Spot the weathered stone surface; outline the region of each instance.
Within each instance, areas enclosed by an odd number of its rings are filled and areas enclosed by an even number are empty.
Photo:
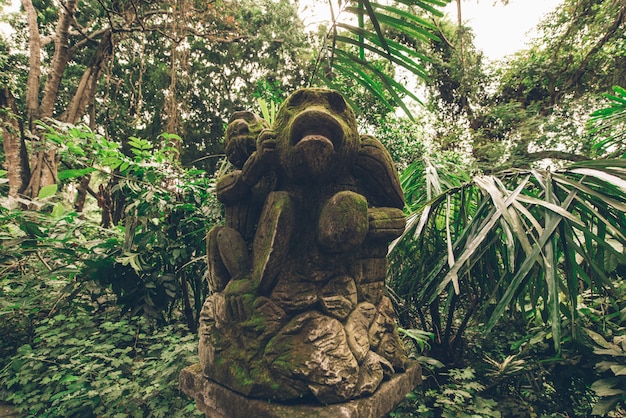
[[[231,205],[241,201],[241,200],[246,198],[250,191],[250,187],[241,180],[242,172],[241,170],[236,170],[220,178],[216,186],[216,195],[221,202],[226,205]]]
[[[315,311],[310,311],[296,317],[291,321],[273,338],[269,342],[265,351],[265,359],[271,373],[305,382],[313,395],[322,403],[335,403],[350,398],[354,392],[358,377],[358,363],[350,350],[341,322]]]
[[[404,371],[408,360],[405,354],[400,340],[396,333],[389,332],[384,334],[376,352],[391,363],[395,371]]]
[[[199,365],[193,365],[183,369],[180,374],[179,383],[181,390],[196,400],[197,407],[209,418],[338,418],[383,418],[421,382],[421,367],[414,362],[403,374],[395,374],[391,380],[383,382],[371,396],[352,400],[334,405],[320,405],[316,403],[307,402],[297,405],[282,405],[271,401],[247,398],[203,376]]]
[[[306,185],[332,182],[348,174],[357,157],[360,144],[354,114],[340,94],[317,89],[297,90],[286,100],[277,115],[273,128],[275,132],[279,159],[287,179],[294,184]]]
[[[321,304],[324,312],[343,321],[353,310],[357,303],[357,290],[355,282],[350,276],[340,275],[329,281],[321,290]]]
[[[256,150],[256,139],[258,135],[263,129],[268,127],[267,122],[252,112],[246,111],[237,111],[231,116],[228,123],[224,139],[224,145],[225,151],[231,163],[236,167],[241,169],[249,158]]]
[[[250,259],[247,247],[242,235],[233,228],[225,227],[220,229],[217,234],[217,242],[218,250],[222,260],[232,279],[239,279],[249,272],[250,268]]]
[[[268,196],[265,207],[261,215],[260,222],[255,235],[253,246],[253,270],[254,280],[258,282],[258,291],[262,294],[269,294],[275,283],[275,279],[288,252],[290,239],[294,228],[295,215],[291,200],[287,192],[273,192]]]
[[[301,312],[312,307],[318,303],[319,297],[317,289],[314,283],[305,281],[305,278],[294,272],[290,272],[281,273],[277,282],[270,296],[281,308],[289,312]]]
[[[380,362],[385,362],[387,361],[372,351],[369,350],[360,367],[356,393],[359,396],[365,396],[370,395],[376,391],[384,377],[383,367]]]
[[[387,333],[393,332],[395,328],[395,323],[393,319],[389,314],[389,308],[393,309],[389,298],[386,297],[381,299],[380,303],[378,305],[378,312],[368,331],[370,346],[376,351],[380,345],[384,335]]]
[[[365,318],[368,328],[372,324],[377,314],[377,310],[376,306],[372,304],[367,302],[362,302],[364,303],[359,303],[356,307],[354,311],[360,313]]]
[[[359,251],[360,258],[386,258],[388,250],[388,241],[386,240],[370,239],[366,237],[366,239]]]
[[[359,153],[354,169],[366,189],[370,191],[370,199],[372,206],[379,207],[390,207],[401,209],[404,207],[404,195],[391,157],[379,140],[369,135],[362,135]]]
[[[234,229],[241,233],[242,237],[248,241],[254,234],[255,229],[257,225],[261,209],[258,205],[254,205],[250,202],[238,202],[224,207],[225,216],[228,221],[226,222],[226,226]]]
[[[360,283],[366,283],[382,281],[385,279],[387,266],[386,260],[383,256],[382,258],[371,258],[363,259],[359,260],[362,266],[362,275]]]
[[[234,112],[229,122],[224,139],[225,151],[229,160],[237,169],[219,179],[216,189],[218,199],[224,204],[226,226],[232,228],[242,235],[246,242],[252,238],[266,197],[275,187],[275,175],[269,168],[268,162],[259,157],[259,153],[256,149],[256,141],[259,134],[268,126],[266,122],[251,112]]]
[[[268,298],[264,297],[260,297],[254,300],[253,310],[254,314],[252,318],[242,323],[245,332],[248,336],[257,340],[263,341],[272,336],[286,323],[287,316],[284,310],[278,306],[275,302]]]
[[[207,260],[209,272],[208,277],[208,283],[209,289],[213,292],[221,292],[225,287],[230,279],[230,275],[223,262],[218,248],[217,239],[220,230],[225,227],[221,226],[216,226],[207,235]]]
[[[380,302],[377,306],[378,312],[385,316],[389,321],[393,324],[395,316],[395,311],[390,298],[385,296]],[[396,325],[392,325],[393,328]]]
[[[375,312],[375,307],[368,303],[364,304],[360,304],[358,308],[352,311],[345,324],[345,332],[346,330],[348,344],[358,362],[361,364],[370,349],[370,345],[368,335],[368,329],[374,318]]]
[[[400,236],[404,231],[406,223],[406,219],[402,210],[395,208],[388,208],[384,207],[380,208],[368,208],[368,228],[367,239],[390,241]]]
[[[324,205],[320,214],[317,232],[318,241],[322,249],[332,253],[349,251],[357,247],[363,242],[368,231],[367,200],[362,195],[349,191],[341,191],[332,196]]]
[[[381,281],[360,284],[358,288],[359,302],[368,302],[377,305],[382,300],[385,293],[385,283],[381,279]]]

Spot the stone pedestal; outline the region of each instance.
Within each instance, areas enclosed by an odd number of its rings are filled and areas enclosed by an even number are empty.
[[[374,394],[368,397],[355,399],[343,403],[330,405],[310,404],[286,405],[248,398],[214,382],[202,375],[200,364],[186,367],[180,374],[179,382],[181,390],[196,400],[197,408],[204,413],[207,418],[327,418],[382,418],[392,411],[397,404],[404,399],[406,395],[422,382],[421,367],[416,363],[412,363],[404,373],[395,374],[392,379],[383,383]]]

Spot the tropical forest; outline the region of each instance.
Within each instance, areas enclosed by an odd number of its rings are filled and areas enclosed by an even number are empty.
[[[422,381],[388,416],[393,417],[626,417],[626,2],[619,0],[562,0],[536,24],[534,37],[523,48],[495,61],[475,45],[475,32],[462,15],[469,2],[508,8],[517,0],[170,0],[0,0],[0,417],[202,417],[194,401],[179,389],[180,370],[198,361],[198,327],[203,304],[208,295],[207,232],[224,221],[224,208],[216,196],[217,179],[234,169],[224,153],[223,139],[232,113],[251,110],[271,126],[284,100],[299,87],[319,87],[338,91],[355,111],[360,132],[376,137],[390,153],[404,193],[405,232],[388,246],[386,290],[397,316],[399,334],[410,358],[422,366]]]

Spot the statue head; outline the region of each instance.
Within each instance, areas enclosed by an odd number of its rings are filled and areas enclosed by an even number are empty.
[[[274,138],[279,167],[289,181],[299,184],[329,182],[343,177],[348,173],[358,154],[360,142],[354,112],[339,93],[331,90],[310,88],[297,90],[280,107],[270,135]],[[268,136],[267,130],[261,137]]]
[[[229,161],[236,167],[241,169],[246,161],[256,149],[256,140],[259,134],[263,129],[268,127],[267,122],[252,112],[248,111],[239,111],[234,113],[229,120],[224,138],[224,148]]]

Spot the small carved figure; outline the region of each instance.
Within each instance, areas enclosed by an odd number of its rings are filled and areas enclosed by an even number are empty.
[[[249,270],[249,257],[245,242],[252,238],[266,196],[274,186],[275,176],[264,167],[259,168],[260,162],[257,157],[256,142],[261,131],[269,126],[265,121],[250,111],[240,111],[233,114],[228,123],[224,139],[224,146],[227,158],[236,169],[220,179],[217,184],[217,198],[224,204],[225,210],[226,225],[214,228],[207,235],[207,251],[210,271],[209,284],[212,291],[222,291],[231,278],[237,279]]]
[[[292,94],[279,109],[275,123],[271,128],[255,129],[263,124],[251,113],[238,114],[231,118],[225,140],[227,155],[237,170],[218,182],[218,198],[225,204],[227,225],[214,228],[208,235],[211,294],[202,310],[199,351],[201,364],[206,377],[247,396],[282,401],[313,398],[323,403],[335,403],[373,394],[383,380],[404,369],[407,360],[395,327],[395,317],[390,300],[384,295],[387,245],[404,231],[403,194],[391,158],[380,142],[373,137],[359,135],[354,113],[339,93],[323,89],[301,89]]]

